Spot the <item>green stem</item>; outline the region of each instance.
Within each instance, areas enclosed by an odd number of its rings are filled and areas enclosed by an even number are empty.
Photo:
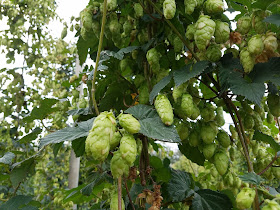
[[[257,187],[257,190],[261,192],[262,194],[263,192],[264,197],[266,197],[268,199],[272,199],[277,198],[271,194],[266,190],[260,187]]]
[[[177,35],[181,40],[185,46],[186,46],[193,56],[197,61],[201,61],[200,60],[191,48],[189,44],[188,44],[186,40],[180,33],[172,23],[172,22],[166,19],[164,19],[165,21]],[[164,15],[160,9],[150,0],[147,0],[159,14],[163,16]]]
[[[97,72],[98,67],[100,59],[101,50],[102,50],[103,41],[105,25],[106,21],[107,7],[107,0],[104,0],[103,9],[103,11],[102,22],[100,35],[98,48],[96,62],[94,72],[92,83],[92,88],[91,93],[92,91],[92,97],[93,103],[95,110],[96,114],[99,115],[99,112],[97,104],[95,97],[95,84]]]

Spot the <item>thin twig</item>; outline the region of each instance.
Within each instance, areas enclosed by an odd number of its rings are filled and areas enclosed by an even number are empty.
[[[97,105],[97,103],[95,97],[95,84],[97,73],[99,63],[100,59],[101,50],[102,50],[103,41],[105,25],[106,21],[107,7],[107,0],[104,0],[103,6],[103,10],[102,23],[100,35],[98,48],[96,61],[95,66],[93,77],[92,84],[92,88],[91,93],[92,91],[92,97],[93,103],[95,110],[96,114],[99,115],[99,111]]]
[[[15,196],[17,191],[18,191],[19,188],[22,182],[19,182],[19,183],[16,188],[13,194],[13,196]]]
[[[133,209],[134,210],[135,210],[135,208],[130,195],[129,192],[127,184],[127,180],[125,180],[125,186],[129,200],[130,203]]]
[[[122,210],[122,178],[121,175],[118,179],[118,210]]]

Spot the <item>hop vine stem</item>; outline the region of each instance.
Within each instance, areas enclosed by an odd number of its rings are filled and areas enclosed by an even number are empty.
[[[103,9],[103,11],[102,22],[100,35],[98,48],[96,62],[93,76],[92,83],[92,90],[91,88],[92,99],[95,111],[98,116],[99,114],[99,112],[95,96],[95,84],[97,73],[98,68],[99,64],[101,51],[102,49],[104,33],[106,21],[107,7],[107,0],[104,0]]]

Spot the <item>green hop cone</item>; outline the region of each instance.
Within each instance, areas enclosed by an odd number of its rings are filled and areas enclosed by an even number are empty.
[[[246,130],[253,129],[255,125],[254,118],[252,115],[247,114],[244,119],[244,126]]]
[[[223,114],[223,108],[224,107],[220,106],[216,109],[216,113],[215,120],[216,122],[219,127],[223,126],[225,124],[225,120]]]
[[[112,17],[109,23],[109,29],[113,36],[115,36],[113,35],[119,36],[121,30],[121,26],[122,27],[117,18],[113,17]]]
[[[269,94],[267,100],[268,106],[271,114],[275,117],[279,117],[280,115],[280,96],[276,95]]]
[[[124,22],[123,26],[123,30],[125,35],[129,36],[133,28],[133,25],[130,20],[128,20]]]
[[[254,122],[255,126],[253,127],[259,130],[262,130],[263,126],[263,120],[261,118],[260,114],[255,112],[254,116],[253,114]]]
[[[195,147],[197,147],[199,145],[200,141],[200,136],[199,132],[195,129],[194,129],[190,132],[189,137],[189,142],[190,146]]]
[[[186,92],[186,87],[187,89],[188,83],[186,82],[178,86],[175,86],[173,89],[172,95],[175,102],[177,103],[179,98],[181,98],[182,95],[184,95],[182,94]]]
[[[272,167],[272,170],[271,168],[273,175],[274,175],[276,179],[280,179],[280,167]]]
[[[185,35],[187,39],[191,41],[194,40],[195,28],[195,24],[191,24],[187,26],[186,33]]]
[[[268,112],[267,115],[267,122],[270,124],[275,123],[274,118],[274,116],[270,113],[272,112]]]
[[[255,60],[254,58],[247,49],[248,48],[243,48],[241,52],[240,53],[240,60],[245,72],[246,73],[250,73],[252,71],[255,64]]]
[[[232,53],[232,54],[234,58],[238,58],[239,54],[239,50],[238,50],[234,48],[228,48],[225,52],[224,54]]]
[[[125,76],[127,75],[131,75],[133,72],[133,71],[130,66],[131,62],[131,60],[127,58],[123,59],[122,59],[119,64],[121,72],[121,74]]]
[[[215,25],[216,25],[214,21],[210,19],[210,16],[205,15],[201,15],[196,23],[196,30],[194,35],[194,39],[197,46],[199,50],[204,51],[211,39],[214,34],[215,30]]]
[[[110,204],[110,210],[118,210],[118,193],[116,192],[112,194]],[[123,198],[122,201],[122,210],[125,210],[125,204]]]
[[[217,134],[217,128],[215,127],[216,126],[210,123],[208,123],[203,125],[202,125],[200,133],[202,139],[205,144],[209,144],[213,143]]]
[[[194,10],[197,5],[197,0],[184,0],[185,9],[185,13],[189,15],[190,15],[192,14]]]
[[[249,40],[248,45],[248,51],[253,55],[257,55],[261,54],[264,48],[264,45],[261,35],[255,35]]]
[[[205,107],[201,109],[201,116],[205,122],[213,121],[215,118],[215,107],[212,105],[208,103],[207,103]]]
[[[203,151],[204,157],[208,160],[214,155],[216,148],[216,144],[214,143],[210,143],[212,144],[207,144],[203,146]]]
[[[152,69],[154,73],[159,71],[160,69],[160,67],[159,60],[161,56],[159,52],[154,48],[153,48],[149,50],[146,55],[147,60]]]
[[[261,34],[265,32],[266,30],[266,23],[264,22],[263,21],[266,16],[265,11],[261,10],[256,10],[252,15],[252,22],[251,20],[252,26],[256,32],[256,33]]]
[[[107,157],[110,149],[110,142],[113,137],[114,133],[116,129],[116,122],[113,113],[109,112],[102,112],[99,116],[95,118],[92,129],[90,131],[85,143],[85,149],[87,154],[95,159],[100,161],[104,161]]]
[[[190,119],[195,120],[199,117],[200,113],[200,109],[196,106],[198,105],[194,105],[193,110],[191,111],[193,111],[190,117]]]
[[[135,3],[134,6],[134,10],[135,14],[134,12],[136,18],[139,18],[143,16],[143,9],[140,3]]]
[[[190,117],[192,115],[194,108],[195,105],[194,104],[192,96],[189,94],[186,93],[182,95],[181,108],[182,114],[187,115],[185,116]]]
[[[250,31],[251,27],[251,17],[247,16],[242,16],[244,17],[239,18],[237,22],[237,31],[241,33],[242,35],[246,34]]]
[[[229,159],[225,151],[218,151],[220,152],[216,152],[214,156],[214,164],[216,168],[220,175],[224,175],[226,173],[229,163]]]
[[[175,36],[173,40],[174,51],[177,53],[181,52],[184,46],[183,42],[181,40],[178,36]]]
[[[92,28],[94,33],[97,38],[99,38],[100,34],[101,27],[99,22],[95,20],[93,20],[92,24]]]
[[[237,188],[240,188],[242,184],[242,183],[241,179],[237,176],[235,176],[234,179],[233,186]]]
[[[126,134],[121,138],[120,145],[119,149],[122,157],[126,162],[131,167],[136,159],[137,153],[137,145],[135,140],[132,134]]]
[[[67,35],[67,27],[65,26],[62,31],[61,34],[61,39],[64,39]]]
[[[280,206],[276,201],[272,200],[270,200],[266,199],[264,204],[262,208],[262,210],[280,210]]]
[[[176,122],[176,128],[177,132],[179,135],[181,140],[183,141],[187,139],[189,135],[189,127],[187,123],[182,122],[178,122],[177,124]]]
[[[155,108],[160,117],[162,121],[165,125],[170,126],[173,122],[173,120],[174,116],[172,107],[170,102],[166,95],[160,94],[156,97],[156,99],[154,103]]]
[[[93,20],[92,19],[92,15],[89,9],[87,8],[85,8],[85,9],[81,11],[80,16],[81,16],[82,28],[84,28],[87,32],[88,30],[88,32],[92,30],[92,24]]]
[[[148,104],[149,100],[149,89],[147,83],[142,84],[139,88],[139,97],[138,95],[139,103],[142,104]]]
[[[176,10],[176,5],[175,0],[165,0],[163,3],[163,9],[164,17],[167,19],[171,19],[175,16]]]
[[[129,173],[129,166],[125,160],[123,159],[121,154],[120,151],[116,151],[115,153],[114,151],[114,155],[111,160],[110,165],[111,172],[114,178],[115,179],[116,179],[124,175],[125,176],[127,176]]]
[[[246,187],[244,188],[237,194],[236,199],[236,203],[238,208],[241,209],[246,209],[250,208],[254,200],[256,193],[255,194],[255,189],[249,188],[250,187]]]
[[[130,114],[125,114],[121,113],[118,117],[119,123],[126,131],[132,134],[138,133],[140,129],[140,125],[139,121]]]
[[[226,132],[221,130],[217,135],[217,139],[221,146],[225,148],[228,148],[230,145],[231,141],[229,136]]]
[[[119,131],[116,131],[113,136],[111,140],[110,141],[110,150],[114,150],[119,144],[122,137]]]
[[[116,9],[118,5],[117,4],[117,0],[108,0],[107,3],[107,9],[108,11],[112,11]]]
[[[229,40],[230,32],[229,24],[228,23],[217,20],[216,22],[215,20],[216,25],[214,34],[215,38],[215,42],[219,44],[222,44],[228,41]]]
[[[265,38],[263,42],[264,44],[264,48],[266,51],[270,51],[273,52],[277,51],[278,46],[277,37],[276,39],[276,34],[272,32],[268,32],[268,34],[267,32]]]
[[[219,14],[223,12],[224,10],[224,4],[222,0],[207,0],[204,4],[205,9],[208,14]]]
[[[219,61],[222,55],[222,53],[220,49],[220,46],[216,44],[213,44],[209,46],[206,51],[206,57],[209,61],[214,62],[215,62]]]
[[[229,187],[233,186],[234,181],[234,177],[233,177],[232,173],[228,172],[224,178],[224,180],[223,181],[225,186],[229,186]]]

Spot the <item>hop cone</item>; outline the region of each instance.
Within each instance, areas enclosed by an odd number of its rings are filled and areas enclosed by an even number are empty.
[[[265,37],[264,42],[263,40],[264,45],[264,49],[268,51],[275,52],[277,50],[278,46],[277,37],[276,39],[275,33],[271,32],[268,32]]]
[[[185,116],[186,115],[188,117],[190,117],[191,116],[194,109],[194,104],[192,96],[189,94],[186,93],[182,95],[181,110]]]
[[[137,152],[137,145],[135,140],[133,136],[134,135],[129,134],[125,134],[121,139],[120,144],[120,152],[122,157],[126,162],[129,166],[132,166],[136,158]]]
[[[177,132],[179,135],[181,140],[183,141],[187,139],[189,135],[189,128],[187,124],[183,122],[180,122],[176,123],[176,128]]]
[[[147,104],[149,101],[149,90],[147,84],[148,83],[145,83],[141,85],[139,89],[139,97],[138,95],[139,103],[142,104]]]
[[[214,155],[216,148],[216,144],[214,143],[210,143],[212,144],[207,144],[203,146],[203,151],[204,157],[208,160]]]
[[[214,113],[215,109],[214,106],[210,104],[208,104],[203,108],[202,108],[201,112],[201,116],[204,120],[206,122],[213,121],[215,118],[215,111]]]
[[[85,8],[85,9],[81,11],[81,15],[79,16],[81,16],[82,28],[85,28],[86,31],[91,31],[92,29],[92,22],[93,22],[91,13],[89,9],[87,8]]]
[[[186,34],[185,35],[188,40],[194,40],[194,34],[196,29],[195,28],[195,24],[191,24],[187,26]]]
[[[258,10],[256,11],[252,14],[252,26],[257,33],[260,34],[264,33],[266,29],[266,23],[264,22],[263,21],[266,15],[265,12],[266,11]]]
[[[124,159],[123,159],[121,154],[120,151],[116,151],[118,152],[114,152],[114,155],[111,160],[110,164],[111,172],[114,178],[116,179],[123,175],[127,176],[129,172],[129,166]]]
[[[267,100],[270,112],[273,116],[278,117],[280,116],[280,96],[276,95],[269,94]]]
[[[250,73],[252,70],[254,66],[255,62],[254,58],[247,49],[248,48],[243,48],[241,52],[240,53],[240,60],[245,72],[248,73]]]
[[[119,123],[125,130],[132,134],[138,133],[140,129],[140,125],[139,121],[130,114],[120,114],[118,117]]]
[[[176,5],[175,0],[165,0],[163,3],[163,7],[164,17],[167,19],[172,19],[174,16],[176,12]]]
[[[113,193],[113,195],[111,197],[110,206],[110,210],[118,210],[118,193]],[[125,210],[125,204],[123,198],[122,201],[122,210]]]
[[[116,127],[115,125],[116,123],[113,113],[109,112],[102,112],[94,121],[93,126],[89,133],[88,138],[87,136],[85,148],[88,155],[92,156],[95,159],[100,161],[104,161],[106,159],[109,152],[110,146],[110,142],[113,137]]]
[[[189,135],[189,142],[190,146],[197,147],[199,145],[200,141],[200,135],[198,131],[194,129],[194,130],[191,131]]]
[[[154,104],[157,112],[159,115],[162,121],[165,125],[170,126],[173,122],[174,115],[173,114],[173,110],[170,102],[166,96],[162,94],[161,94],[157,96]]]
[[[178,86],[175,86],[173,89],[172,95],[175,102],[179,101],[178,100],[183,94],[184,93],[186,92],[186,89],[188,85],[187,81],[186,83],[184,83]]]
[[[217,20],[218,21],[215,21],[216,24],[214,36],[215,36],[215,41],[216,43],[221,44],[227,42],[229,40],[230,30],[228,23]]]
[[[143,9],[140,3],[135,3],[134,6],[135,17],[138,18],[143,16]]]
[[[117,4],[117,0],[108,0],[107,3],[107,7],[108,11],[112,11],[116,9],[118,5]]]
[[[185,8],[185,13],[189,15],[190,15],[192,14],[194,10],[197,5],[197,0],[184,0]]]
[[[206,124],[201,127],[201,137],[203,141],[205,144],[209,144],[213,143],[217,134],[217,131],[215,127],[210,124]]]
[[[210,19],[210,16],[205,15],[201,15],[196,23],[196,30],[194,36],[195,42],[199,50],[203,51],[209,43],[211,39],[211,38],[214,34],[215,30],[215,25],[216,25],[214,21]]]
[[[222,55],[222,53],[220,49],[220,46],[216,44],[212,44],[214,45],[210,45],[207,49],[206,52],[206,56],[208,60],[212,62],[216,62],[219,61]]]
[[[248,45],[248,51],[253,55],[257,55],[261,54],[264,48],[264,44],[261,36],[260,35],[256,35],[254,36],[249,40]]]
[[[224,151],[220,151],[216,153],[215,152],[214,159],[214,164],[216,168],[220,175],[224,175],[226,173],[229,163],[229,159],[227,155]]]
[[[252,189],[248,187],[243,188],[237,195],[236,198],[236,203],[238,208],[241,209],[246,209],[250,208],[254,200],[256,193],[255,194],[255,189]]]
[[[266,199],[263,207],[262,210],[280,210],[280,206],[276,201],[272,200],[270,200]]]
[[[246,34],[250,31],[251,27],[251,17],[247,16],[242,16],[244,17],[239,18],[237,22],[237,31],[244,35],[245,34]]]
[[[210,14],[217,14],[222,13],[224,9],[224,5],[222,0],[207,0],[204,5],[205,7],[206,12]]]
[[[116,131],[113,136],[113,137],[110,142],[110,150],[114,150],[119,144],[122,137],[119,131]]]
[[[217,108],[216,111],[216,115],[215,120],[218,126],[220,127],[224,125],[225,124],[225,120],[223,114],[223,107],[221,106]]]
[[[221,146],[225,148],[228,148],[229,147],[231,142],[230,139],[229,135],[224,131],[219,131],[218,136],[217,134],[217,139]]]

